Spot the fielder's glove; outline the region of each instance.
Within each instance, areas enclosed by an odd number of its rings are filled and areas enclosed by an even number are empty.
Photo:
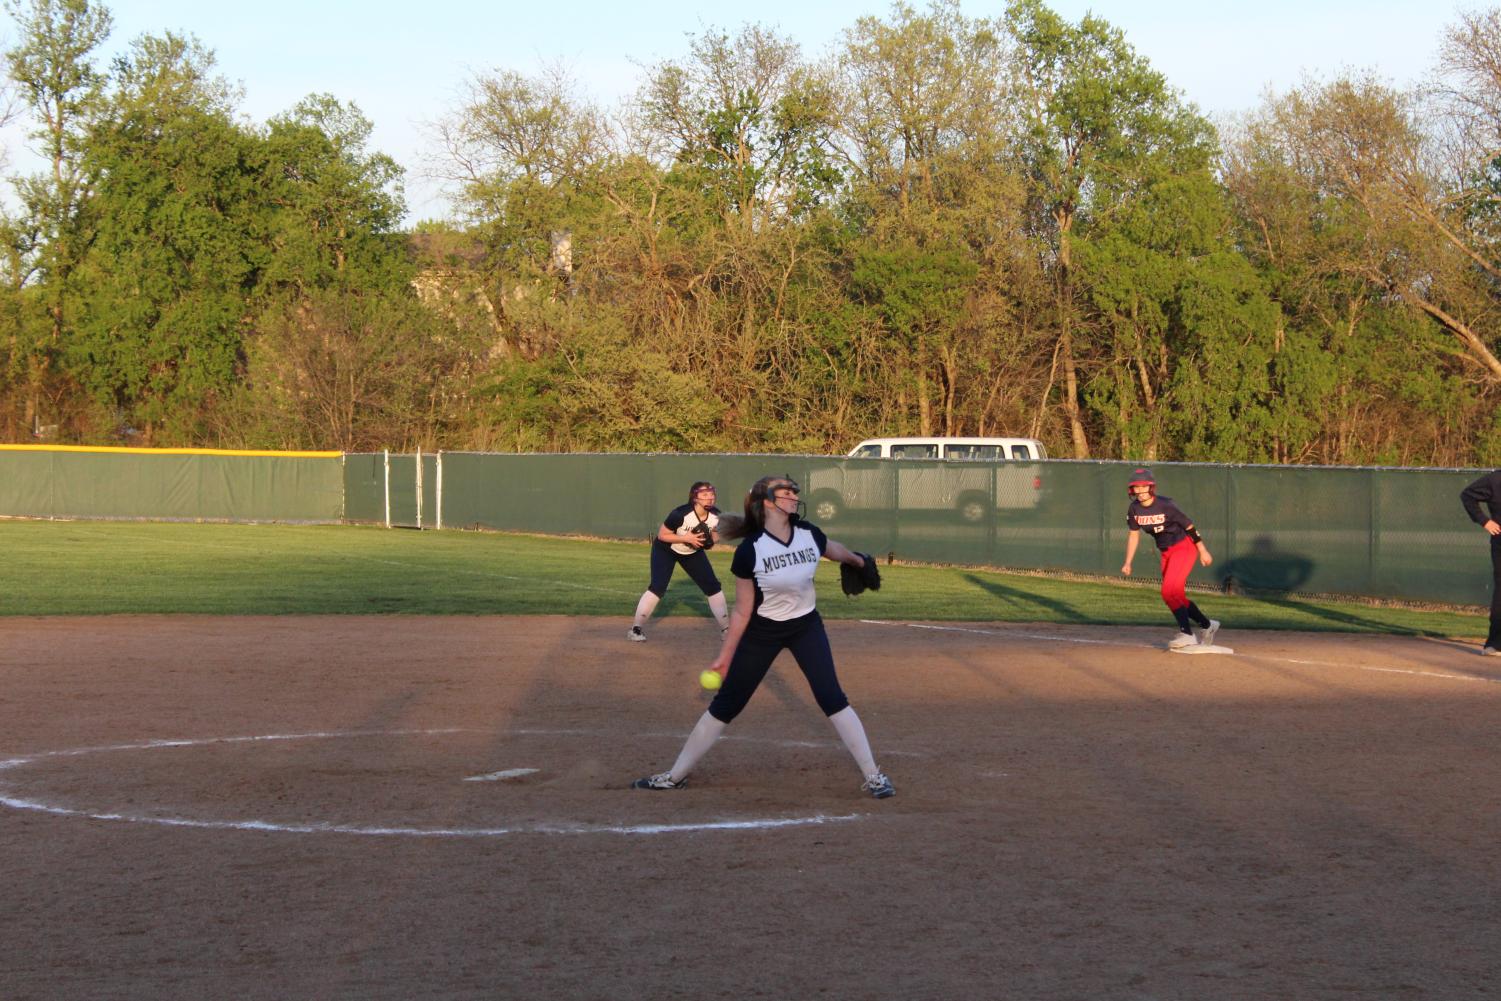
[[[713,532],[709,529],[707,525],[700,523],[691,530],[699,537],[701,544],[701,550],[708,550],[712,548],[714,544]]]
[[[874,591],[879,590],[881,583],[878,567],[874,559],[868,554],[856,553],[863,561],[862,566],[856,567],[849,564],[841,564],[841,585],[845,594],[849,596],[859,595],[868,589]]]

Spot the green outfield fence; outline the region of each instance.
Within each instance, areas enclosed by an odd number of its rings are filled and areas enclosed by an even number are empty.
[[[766,473],[789,474],[801,483],[810,519],[850,547],[912,561],[1117,575],[1124,553],[1128,474],[1137,463],[1060,460],[1025,462],[859,459],[777,455],[579,454],[526,455],[447,452],[421,456],[346,455],[346,511],[349,519],[447,529],[490,529],[621,538],[650,538],[666,511],[684,501],[692,481],[713,480],[724,508],[738,511],[748,485]],[[1159,463],[1153,466],[1162,494],[1173,498],[1195,520],[1216,558],[1213,567],[1197,570],[1192,580],[1260,593],[1338,594],[1471,605],[1489,604],[1491,587],[1486,537],[1465,516],[1457,494],[1483,471]],[[1137,576],[1155,574],[1154,549],[1146,539],[1135,563]]]
[[[709,479],[719,487],[721,506],[736,511],[749,484],[766,473],[788,474],[802,484],[809,518],[850,547],[908,561],[1117,575],[1124,551],[1126,486],[1133,463],[1064,460],[1026,461],[883,460],[780,455],[393,453],[281,453],[0,446],[0,516],[365,523],[429,529],[487,529],[618,538],[649,539],[667,510],[685,501],[690,483]],[[1197,523],[1216,559],[1212,568],[1196,570],[1192,581],[1263,593],[1338,594],[1471,605],[1489,604],[1491,587],[1486,536],[1466,518],[1457,495],[1481,470],[1153,464],[1161,495],[1172,497]],[[1151,543],[1145,539],[1135,565],[1138,577],[1156,573]]]
[[[334,523],[344,520],[342,452],[289,452],[0,445],[0,516],[41,518]]]

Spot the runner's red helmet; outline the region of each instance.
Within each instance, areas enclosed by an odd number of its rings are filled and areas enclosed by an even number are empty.
[[[1156,494],[1155,479],[1150,469],[1145,467],[1139,467],[1133,470],[1128,487],[1128,497],[1135,497],[1135,487],[1145,485],[1149,487],[1153,496]]]

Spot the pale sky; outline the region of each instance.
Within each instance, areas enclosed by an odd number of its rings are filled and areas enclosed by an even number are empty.
[[[825,54],[860,15],[887,15],[891,6],[871,0],[762,0],[742,14],[724,6],[666,0],[548,2],[544,0],[453,0],[433,6],[388,0],[264,0],[230,5],[187,0],[115,0],[111,52],[142,33],[189,32],[217,54],[221,73],[245,87],[244,113],[258,122],[288,109],[308,93],[325,92],[355,103],[375,125],[373,144],[405,166],[410,221],[450,214],[436,183],[423,177],[423,156],[437,151],[423,126],[456,106],[465,81],[500,68],[531,74],[551,64],[565,67],[583,95],[610,107],[635,90],[643,66],[686,54],[686,35],[712,26],[732,31],[750,19],[798,39],[808,57]],[[1075,23],[1089,10],[1125,31],[1126,39],[1188,99],[1215,118],[1252,109],[1266,88],[1285,90],[1308,74],[1327,77],[1345,69],[1371,70],[1399,87],[1423,78],[1432,65],[1443,29],[1473,5],[1443,0],[1279,0],[1207,2],[1203,0],[1051,0],[1052,8]],[[2,135],[11,164],[30,170],[23,139],[13,128]],[[961,9],[969,17],[998,17],[1005,0],[962,0]],[[6,48],[15,41],[15,29],[5,18],[0,38]]]

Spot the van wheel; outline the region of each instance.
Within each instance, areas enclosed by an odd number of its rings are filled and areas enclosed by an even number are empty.
[[[843,511],[842,501],[838,495],[830,491],[817,492],[809,499],[808,508],[811,520],[817,523],[823,523],[835,521],[840,517]]]
[[[973,494],[960,497],[956,510],[961,518],[965,523],[975,524],[985,521],[989,515],[991,510],[989,499],[983,495]]]

